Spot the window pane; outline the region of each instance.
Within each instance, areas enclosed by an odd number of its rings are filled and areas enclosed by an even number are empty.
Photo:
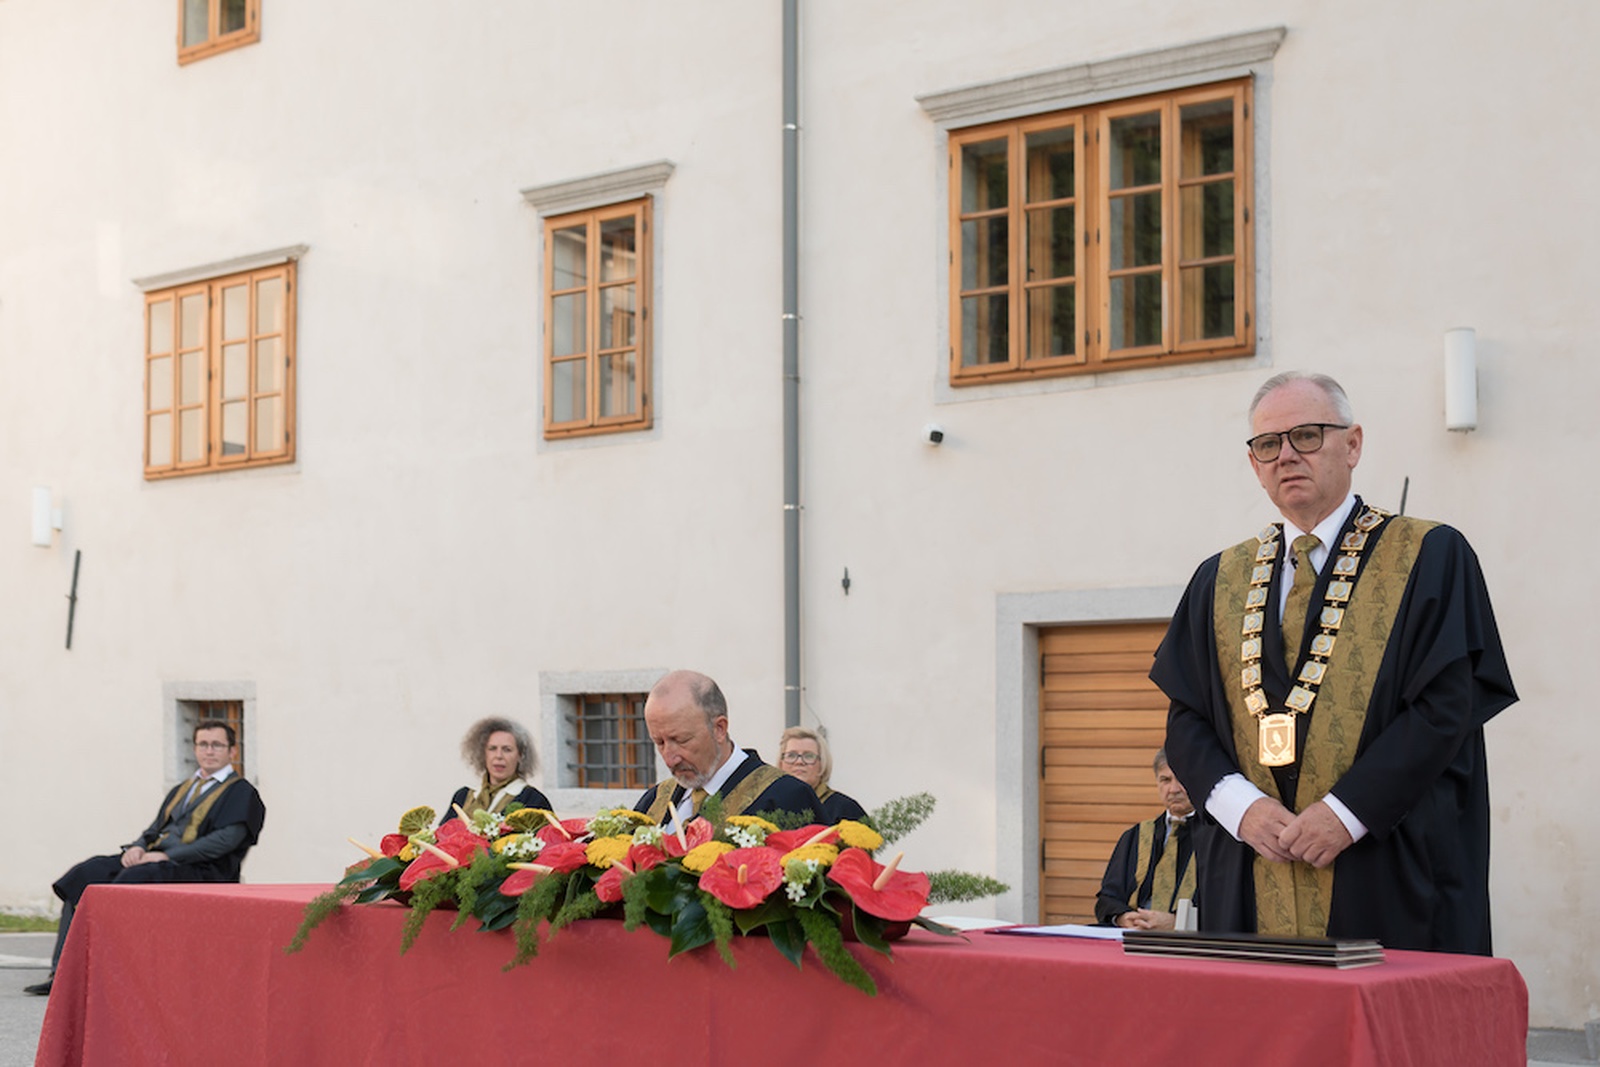
[[[1074,126],[1068,126],[1027,135],[1027,202],[1036,202],[1069,198],[1075,196],[1075,161]]]
[[[222,291],[222,339],[227,340],[236,340],[244,337],[248,330],[248,287],[243,285],[225,287]]]
[[[172,348],[172,301],[169,299],[151,303],[148,309],[149,320],[147,346],[147,351],[151,354],[156,354],[170,352]]]
[[[1076,324],[1075,286],[1065,285],[1032,290],[1028,295],[1028,359],[1039,359],[1069,356],[1075,352]]]
[[[229,402],[222,405],[221,452],[223,456],[241,455],[245,453],[248,439],[248,405],[246,401]]]
[[[553,355],[561,356],[587,352],[586,324],[586,305],[587,295],[584,291],[555,297],[552,302],[551,325],[553,337]]]
[[[1162,256],[1161,223],[1161,194],[1156,192],[1114,198],[1110,204],[1110,266],[1112,270],[1161,264]]]
[[[1035,282],[1074,276],[1075,272],[1076,237],[1073,207],[1063,207],[1029,211],[1028,216],[1028,281]]]
[[[246,0],[221,0],[220,21],[220,33],[224,34],[244,29],[246,24]]]
[[[256,360],[255,391],[260,392],[274,392],[282,388],[283,374],[282,344],[278,338],[265,338],[256,342]]]
[[[1185,178],[1226,173],[1233,171],[1234,142],[1233,101],[1229,98],[1180,108],[1180,127],[1182,174]]]
[[[1155,273],[1111,279],[1110,312],[1111,349],[1119,349],[1161,344],[1162,340],[1162,316],[1160,274]]]
[[[600,349],[608,349],[633,346],[635,336],[635,285],[606,287],[600,291]]]
[[[586,372],[587,364],[584,359],[561,361],[552,365],[552,395],[550,399],[553,422],[562,423],[587,418],[586,391],[587,387]]]
[[[167,466],[172,463],[172,417],[169,412],[149,416],[149,464],[154,467]]]
[[[634,278],[637,273],[635,220],[632,216],[603,221],[600,225],[600,281],[605,282]]]
[[[180,302],[180,348],[198,348],[203,342],[204,315],[206,300],[204,294],[195,293],[183,297]]]
[[[962,290],[968,290],[1006,285],[1009,279],[1008,220],[1002,217],[964,221],[961,225],[962,249]]]
[[[202,402],[204,398],[204,364],[202,352],[186,352],[179,356],[180,393],[179,404],[194,404]]]
[[[587,226],[578,226],[556,230],[553,239],[553,274],[552,285],[555,290],[564,290],[587,285]]]
[[[188,46],[205,42],[209,36],[208,13],[208,0],[184,0],[183,9],[183,45]]]
[[[281,397],[275,396],[257,399],[255,403],[255,449],[258,453],[282,451],[286,446],[284,420],[284,405]]]
[[[148,406],[150,410],[169,409],[173,404],[172,360],[169,356],[149,360],[148,373]]]
[[[184,463],[199,462],[205,459],[204,414],[203,409],[196,408],[183,411],[179,413],[179,462]]]
[[[285,327],[285,290],[283,277],[275,276],[258,281],[256,285],[256,299],[257,303],[255,332],[259,334],[281,333]]]
[[[634,402],[637,360],[635,352],[625,352],[599,357],[599,391],[600,417],[606,417],[633,414],[635,410]]]
[[[245,396],[248,390],[248,344],[241,342],[223,346],[221,396],[226,399],[231,399]]]
[[[965,213],[992,210],[1006,207],[1008,203],[1007,140],[1003,139],[975,143],[962,146],[961,211]]]
[[[1181,339],[1185,341],[1231,337],[1235,330],[1234,285],[1234,264],[1229,262],[1188,269],[1180,271],[1182,322]]]
[[[1183,260],[1229,256],[1234,253],[1234,185],[1231,178],[1202,184],[1186,186],[1180,190],[1181,232],[1182,236],[1180,256]]]
[[[1159,111],[1113,119],[1110,123],[1110,183],[1112,190],[1157,184],[1161,181],[1161,125]]]
[[[1002,294],[962,298],[962,337],[961,360],[963,367],[1008,362],[1009,356],[1008,297]]]

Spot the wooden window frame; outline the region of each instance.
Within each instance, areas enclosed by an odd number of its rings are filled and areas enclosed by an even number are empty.
[[[142,433],[145,479],[153,479],[288,463],[294,461],[296,448],[296,262],[292,261],[150,291],[145,294],[143,382],[145,405]],[[225,398],[230,403],[243,402],[246,420],[244,448],[241,453],[225,454],[221,443],[224,395],[223,291],[241,286],[246,289],[246,333],[229,339],[226,347],[245,344],[244,392]],[[277,398],[282,402],[284,439],[274,447],[260,447],[257,437],[258,404]],[[281,279],[284,316],[274,329],[260,329],[257,315],[260,284]],[[205,439],[202,457],[185,461],[182,457],[181,418],[184,411],[201,411]],[[198,296],[205,300],[201,343],[184,347],[181,326],[182,300]],[[205,380],[200,399],[185,400],[182,392],[181,355],[199,352]],[[283,360],[282,375],[275,388],[261,388],[259,361],[264,342],[276,342]],[[152,462],[152,426],[155,418],[168,415],[170,451],[167,462]],[[153,352],[153,314],[171,315],[168,347]],[[160,377],[170,377],[171,396],[154,396],[152,387],[158,376],[155,364],[162,359],[170,362]],[[163,304],[171,304],[164,313],[156,309]]]
[[[249,44],[256,43],[260,38],[260,0],[245,0],[245,24],[242,29],[226,33],[220,33],[221,9],[222,0],[207,0],[208,16],[208,27],[205,41],[185,46],[184,36],[185,0],[177,0],[177,58],[180,66]]]
[[[652,224],[652,197],[646,196],[629,201],[545,218],[544,222],[543,321],[544,438],[555,439],[648,429],[652,424],[651,384]],[[600,349],[600,294],[603,289],[628,285],[635,287],[637,311],[632,343]],[[603,223],[630,216],[634,218],[636,270],[630,277],[601,280],[599,232]],[[633,410],[607,416],[600,413],[600,364],[603,357],[631,352],[636,354],[630,401]],[[579,225],[586,227],[586,280],[582,286],[556,289],[556,235]],[[557,299],[572,296],[583,292],[585,305],[584,344],[580,352],[556,354],[554,320]],[[557,363],[583,363],[585,407],[582,416],[557,423],[555,397]]]
[[[1252,78],[1246,77],[951,131],[949,138],[950,325],[949,378],[952,387],[1249,356],[1255,351],[1255,315]],[[1109,129],[1116,117],[1157,112],[1161,123],[1161,180],[1142,192],[1160,192],[1161,248],[1160,263],[1161,341],[1136,347],[1111,348],[1111,279],[1154,269],[1110,269],[1111,202],[1130,190],[1111,190]],[[1232,170],[1196,177],[1181,175],[1180,116],[1183,107],[1231,99],[1234,131]],[[1211,258],[1180,259],[1185,188],[1225,180],[1233,181],[1232,253]],[[1233,330],[1227,337],[1182,340],[1180,334],[1194,319],[1182,320],[1182,273],[1231,262],[1233,266]],[[1027,202],[1027,135],[1070,127],[1074,130],[1074,183],[1071,197]],[[1070,276],[1039,280],[1028,275],[1028,212],[1072,210],[1076,268]],[[963,365],[963,297],[1005,295],[1007,312],[1006,360]],[[986,218],[1005,219],[1008,263],[1003,284],[963,289],[963,223]],[[1003,208],[963,212],[963,149],[972,144],[1005,140],[1007,195]],[[1028,295],[1044,286],[1072,284],[1075,302],[1073,351],[1064,355],[1030,354],[1028,338],[1044,324],[1036,308],[1030,322]]]
[[[576,788],[644,789],[655,783],[655,756],[643,715],[647,693],[574,694],[569,715],[570,735],[574,750],[573,766]],[[618,737],[586,737],[586,725],[590,720],[585,714],[586,705],[609,703],[622,705],[622,715],[615,720],[619,727]],[[596,760],[585,759],[590,744],[598,746],[616,745],[624,757],[614,768],[608,764],[602,768]],[[636,763],[627,759],[628,751],[636,749],[644,758]],[[601,781],[597,775],[600,770],[616,770]]]

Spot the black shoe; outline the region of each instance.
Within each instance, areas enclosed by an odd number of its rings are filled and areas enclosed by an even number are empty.
[[[24,987],[23,992],[27,994],[43,996],[48,996],[51,991],[53,983],[53,975],[43,981],[35,984]]]

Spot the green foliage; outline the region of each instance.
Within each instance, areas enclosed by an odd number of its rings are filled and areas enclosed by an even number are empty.
[[[436,813],[433,808],[426,806],[420,806],[409,810],[401,817],[397,832],[410,836],[431,828],[436,817]]]
[[[456,877],[455,872],[435,875],[419,882],[412,889],[411,908],[402,930],[401,953],[408,951],[419,934],[428,915],[451,896],[452,884]]]
[[[886,845],[893,843],[920,826],[931,814],[936,804],[936,799],[931,793],[921,792],[892,800],[870,813],[869,820],[882,836]]]
[[[730,947],[734,927],[733,910],[711,894],[701,891],[699,895],[700,901],[705,910],[708,924],[713,935],[717,951],[726,964],[731,968],[736,966]]]
[[[479,892],[491,882],[502,879],[507,869],[500,855],[490,850],[475,855],[472,862],[466,869],[455,872],[454,876],[458,879],[455,895],[459,912],[451,927],[453,931],[476,913]]]
[[[845,946],[840,929],[831,917],[815,910],[803,909],[795,913],[806,937],[825,966],[844,982],[872,996],[877,992],[875,982]]]
[[[308,903],[299,926],[285,950],[289,955],[302,950],[310,932],[331,915],[338,911],[345,901],[355,896],[355,892],[342,884],[318,896]]]
[[[0,932],[57,932],[58,924],[56,919],[44,916],[18,915],[0,912]]]
[[[942,870],[927,873],[930,883],[929,904],[950,903],[975,900],[1008,892],[1010,887],[1006,884],[984,875],[956,870]]]
[[[568,887],[565,900],[555,915],[551,918],[547,938],[552,938],[556,932],[576,921],[592,918],[602,910],[605,906],[592,891],[592,883],[575,873],[568,878]]]
[[[512,960],[505,966],[505,970],[524,964],[538,954],[538,924],[552,915],[558,900],[564,896],[570,875],[552,873],[542,878],[524,893],[520,899],[512,929],[516,942],[516,952]]]

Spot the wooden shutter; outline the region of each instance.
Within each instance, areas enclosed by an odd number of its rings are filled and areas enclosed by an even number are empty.
[[[1042,923],[1093,922],[1093,905],[1106,864],[1121,832],[1134,823],[1154,817],[1161,810],[1150,762],[1164,743],[1167,699],[1147,677],[1154,653],[1168,625],[1164,622],[1051,628],[1040,633],[1041,675],[1041,879]]]

